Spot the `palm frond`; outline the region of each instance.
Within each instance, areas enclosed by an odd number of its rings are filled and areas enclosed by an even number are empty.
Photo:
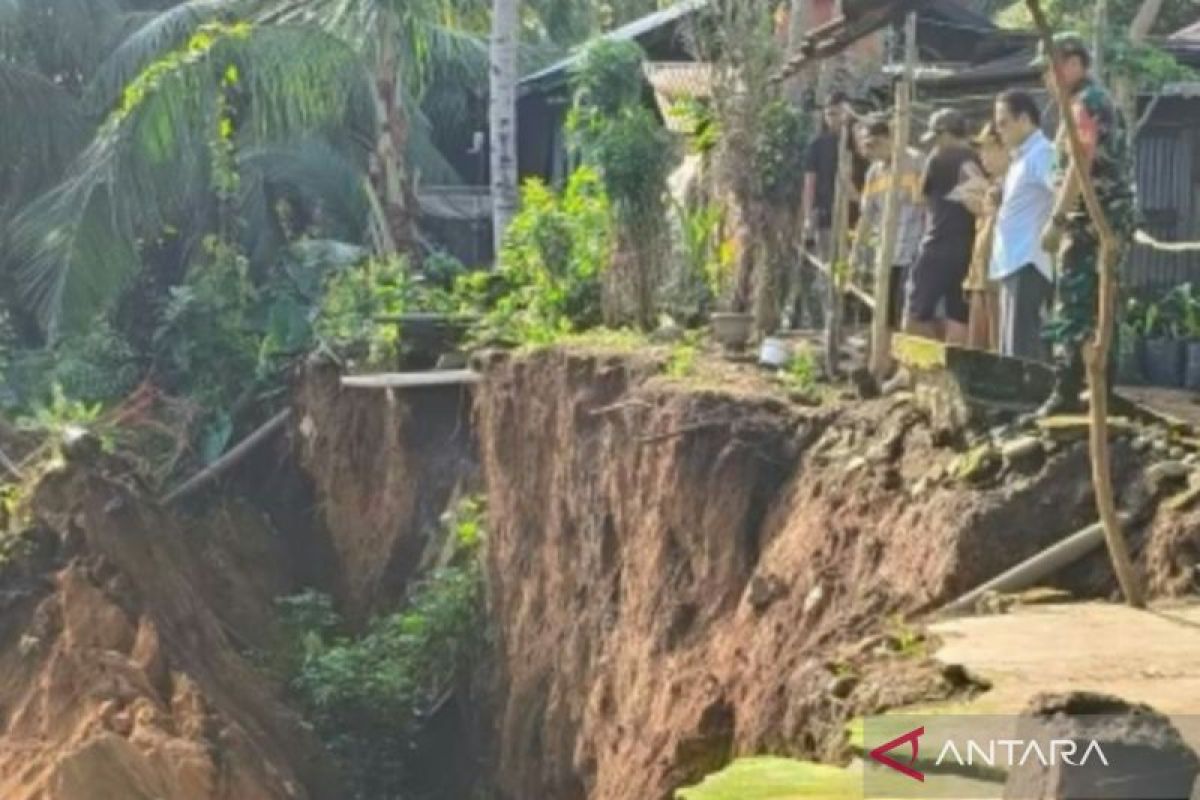
[[[125,87],[153,61],[187,41],[201,25],[216,19],[229,19],[239,4],[238,0],[189,0],[162,12],[148,11],[128,12],[122,15],[118,23],[121,27],[120,42],[99,66],[88,84],[85,97],[89,110],[101,115],[107,114],[115,107]]]
[[[0,61],[0,151],[0,221],[7,217],[5,210],[21,199],[33,196],[45,189],[61,176],[64,170],[86,142],[87,126],[77,101],[59,86],[41,75],[20,66]]]
[[[226,28],[208,31],[206,51],[190,42],[136,81],[87,149],[78,157],[62,183],[17,216],[11,227],[20,287],[42,326],[52,336],[64,327],[84,322],[111,299],[137,264],[131,256],[139,236],[156,234],[169,225],[192,237],[194,220],[210,220],[208,208],[214,202],[211,143],[221,127],[220,107],[233,105],[237,144],[242,147],[314,135],[326,135],[354,145],[365,141],[356,131],[375,129],[369,82],[356,55],[335,38],[305,27]],[[235,97],[227,98],[232,83]]]
[[[5,49],[20,48],[23,56],[41,73],[65,86],[79,88],[112,48],[114,34],[119,28],[122,9],[119,0],[0,0],[4,4],[0,13],[0,41],[5,41]]]
[[[273,264],[280,249],[286,245],[289,237],[280,222],[275,201],[286,198],[313,222],[312,230],[291,232],[351,243],[360,243],[365,235],[369,209],[364,192],[361,168],[328,143],[315,137],[299,141],[255,147],[242,152],[239,159],[243,180],[239,206],[247,237],[246,249],[254,263]]]

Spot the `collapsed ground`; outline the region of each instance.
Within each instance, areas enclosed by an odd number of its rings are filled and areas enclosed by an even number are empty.
[[[429,796],[461,797],[474,786],[500,797],[575,800],[666,798],[741,754],[768,753],[836,760],[845,757],[844,724],[859,713],[986,690],[967,673],[935,664],[914,620],[1095,519],[1083,441],[1045,439],[1006,456],[1002,446],[984,457],[971,435],[934,429],[909,397],[792,402],[793,389],[755,371],[664,348],[575,346],[481,356],[479,386],[400,393],[343,389],[336,366],[312,363],[295,379],[291,429],[211,493],[180,509],[161,509],[120,457],[79,455],[47,473],[7,511],[14,530],[3,575],[0,782],[5,798],[96,798],[97,787],[122,798],[346,798],[346,772],[302,717],[287,675],[270,658],[288,634],[276,600],[311,586],[333,595],[348,632],[403,607],[416,581],[455,559],[444,514],[478,493],[486,499],[486,540],[482,552],[487,647],[421,719],[432,774],[408,776]],[[1122,432],[1113,447],[1122,508],[1140,510],[1130,533],[1152,595],[1180,595],[1194,590],[1199,515],[1185,501],[1156,505],[1154,496],[1185,488],[1187,470],[1157,468],[1176,445]],[[1055,578],[1077,596],[1110,596],[1115,586],[1101,552]]]

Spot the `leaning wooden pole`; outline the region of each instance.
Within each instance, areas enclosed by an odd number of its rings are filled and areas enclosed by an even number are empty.
[[[1107,416],[1108,412],[1107,371],[1115,316],[1116,286],[1115,271],[1120,252],[1120,245],[1096,193],[1089,170],[1081,168],[1088,163],[1075,119],[1070,112],[1071,99],[1052,66],[1048,71],[1052,90],[1057,101],[1070,153],[1087,211],[1098,233],[1100,280],[1098,317],[1094,341],[1083,344],[1083,351],[1090,392],[1090,437],[1093,486],[1106,543],[1119,584],[1127,602],[1135,608],[1145,607],[1145,601],[1133,565],[1117,511],[1112,484]],[[1054,51],[1052,35],[1039,0],[1025,0],[1045,50],[1050,58]]]
[[[892,124],[893,134],[891,161],[891,180],[885,202],[880,244],[875,267],[874,294],[874,311],[872,323],[870,370],[877,379],[885,379],[891,360],[890,354],[891,334],[888,323],[888,315],[891,304],[891,289],[892,269],[896,256],[901,204],[900,199],[901,179],[909,143],[911,120],[911,104],[915,74],[916,50],[916,13],[909,12],[905,26],[905,67],[902,79],[896,87],[895,110]]]
[[[242,460],[273,435],[284,428],[291,416],[291,409],[285,409],[274,416],[221,457],[166,495],[161,502],[165,505],[171,505],[192,495],[218,478]]]

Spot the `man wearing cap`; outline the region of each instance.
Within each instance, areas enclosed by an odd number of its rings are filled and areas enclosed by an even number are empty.
[[[926,209],[924,236],[909,278],[905,328],[908,333],[939,339],[938,311],[943,308],[945,317],[945,340],[955,344],[966,344],[968,340],[969,307],[962,289],[968,270],[975,238],[975,215],[965,202],[964,186],[982,179],[983,174],[977,153],[969,146],[966,120],[953,109],[942,109],[933,114],[922,142],[933,146],[922,178],[922,194]]]
[[[877,245],[881,238],[887,196],[893,184],[891,127],[887,117],[878,116],[867,119],[861,127],[864,153],[871,162],[862,191],[861,209],[849,262],[857,274],[873,276],[876,267]],[[905,148],[897,177],[899,208],[898,227],[890,283],[888,326],[895,330],[901,323],[908,270],[916,258],[923,231],[923,213],[920,203],[922,164],[921,154],[913,148]]]
[[[1122,247],[1128,243],[1134,228],[1135,204],[1131,157],[1124,118],[1109,94],[1090,74],[1091,56],[1085,41],[1076,33],[1065,33],[1055,36],[1052,59],[1041,53],[1035,63],[1045,68],[1048,83],[1053,69],[1059,83],[1072,97],[1071,109],[1083,146],[1085,163],[1077,164],[1071,159],[1065,135],[1059,136],[1058,169],[1060,178],[1051,217],[1042,234],[1042,247],[1048,252],[1059,254],[1058,313],[1048,328],[1049,339],[1055,344],[1055,389],[1038,413],[1044,416],[1081,411],[1080,394],[1084,379],[1082,345],[1094,334],[1098,308],[1099,282],[1099,238],[1083,200],[1079,175],[1089,174],[1100,203]]]
[[[848,108],[848,100],[844,93],[834,91],[823,110],[824,129],[809,145],[805,159],[805,170],[801,210],[802,243],[807,246],[811,240],[816,245],[814,255],[823,262],[828,264],[833,252],[832,226],[834,213],[841,134],[852,116]],[[818,328],[822,326],[824,317],[823,301],[824,293],[820,291],[815,271],[805,260],[801,262],[794,300],[794,324],[800,327],[802,311],[808,310],[810,325]],[[866,160],[858,155],[851,140],[849,144],[853,164],[852,173],[856,178],[856,186],[851,187],[851,201],[857,200],[856,193],[866,169]],[[851,225],[856,221],[856,210],[852,202]]]
[[[1028,93],[1013,90],[1000,94],[995,103],[995,123],[1000,136],[1012,154],[1012,162],[1004,179],[1002,200],[996,220],[989,275],[1000,287],[1000,323],[999,338],[1000,352],[1004,355],[1045,361],[1047,354],[1043,337],[1044,317],[1053,297],[1053,267],[1051,255],[1041,246],[1040,235],[1051,215],[1055,196],[1054,147],[1042,132],[1040,108]]]

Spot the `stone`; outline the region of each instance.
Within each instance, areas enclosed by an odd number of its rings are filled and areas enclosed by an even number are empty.
[[[822,585],[818,584],[809,591],[805,599],[803,606],[803,613],[806,615],[810,614],[817,607],[824,597],[824,591]]]
[[[1152,442],[1147,436],[1137,436],[1132,440],[1131,447],[1135,453],[1146,453],[1152,448]]]
[[[1022,464],[1042,460],[1045,454],[1044,447],[1040,438],[1033,436],[1022,436],[1004,443],[1001,447],[1001,453],[1006,462],[1011,464],[1022,463]]]
[[[1073,766],[1060,759],[1051,764],[1037,758],[1023,759],[1009,770],[1003,794],[1005,800],[1034,797],[1061,800],[1082,800],[1106,797],[1181,799],[1189,798],[1200,769],[1200,760],[1168,718],[1145,705],[1129,703],[1116,697],[1084,692],[1036,695],[1019,718],[1015,739],[1044,741],[1074,741],[1082,752]],[[1105,758],[1086,757],[1093,743]]]
[[[786,593],[786,588],[780,580],[774,576],[755,575],[750,582],[747,595],[747,601],[755,611],[761,613]]]
[[[1187,454],[1184,448],[1177,446],[1169,448],[1168,453],[1169,458],[1176,460],[1183,460]]]
[[[1173,488],[1183,487],[1187,483],[1191,470],[1188,466],[1180,461],[1163,461],[1150,466],[1145,473],[1146,480],[1154,493],[1158,494]]]

